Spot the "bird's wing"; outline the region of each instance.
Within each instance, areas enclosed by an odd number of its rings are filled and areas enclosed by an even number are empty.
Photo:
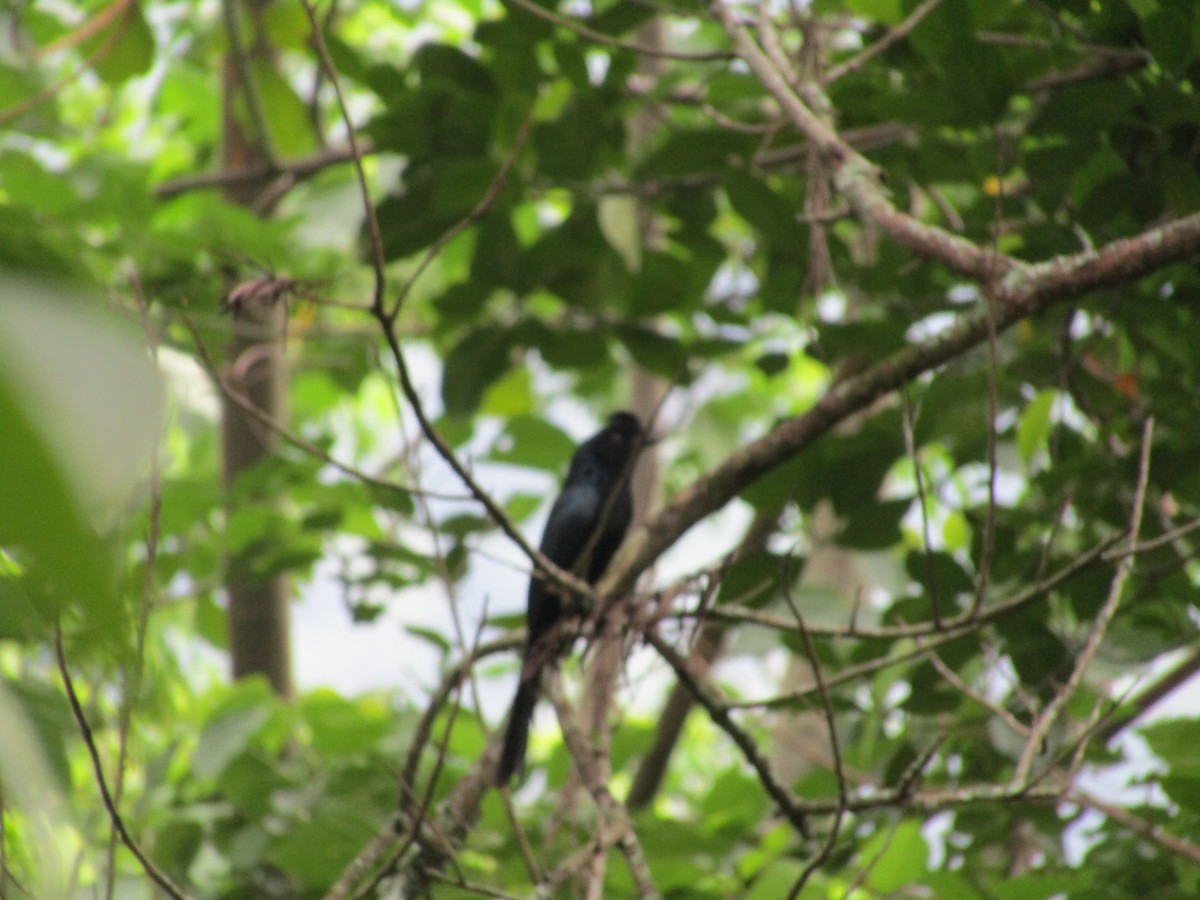
[[[602,505],[602,499],[596,487],[585,482],[571,485],[565,488],[553,505],[539,549],[553,562],[562,568],[569,570],[573,567],[595,527]]]
[[[599,493],[593,485],[583,482],[567,486],[554,503],[540,546],[540,551],[561,568],[570,571],[587,543],[601,508]],[[527,643],[531,646],[554,625],[561,615],[561,601],[554,591],[549,590],[545,582],[535,573],[530,582],[527,607]]]

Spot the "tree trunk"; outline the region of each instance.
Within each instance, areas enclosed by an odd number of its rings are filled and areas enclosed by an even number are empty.
[[[287,698],[292,695],[289,636],[288,582],[282,574],[257,580],[246,576],[241,565],[227,571],[228,622],[232,675],[236,680],[254,674],[264,675],[277,693]],[[285,414],[285,370],[284,337],[286,317],[282,303],[260,306],[248,303],[231,310],[231,339],[225,376],[229,384],[271,418],[282,419]],[[262,20],[268,0],[253,0],[240,4],[233,0],[224,0],[235,15],[227,17],[230,49],[223,66],[223,101],[222,166],[227,171],[258,169],[271,161],[266,135],[248,135],[237,113],[239,96],[244,96],[242,77],[252,63],[275,65],[275,54],[265,41]],[[278,450],[278,436],[228,396],[223,401],[223,477],[232,503],[232,488],[238,476]],[[270,176],[225,187],[225,199],[267,214],[260,201]],[[245,43],[238,33],[237,15],[244,12],[253,25],[254,40]],[[257,122],[259,131],[265,131],[263,121]],[[268,498],[257,498],[258,502],[270,502]]]

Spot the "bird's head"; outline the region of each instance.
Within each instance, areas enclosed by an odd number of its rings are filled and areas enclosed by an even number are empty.
[[[645,432],[640,421],[633,413],[622,410],[609,415],[606,426],[595,438],[596,449],[609,465],[622,468],[630,455],[638,452],[654,442],[650,435]]]

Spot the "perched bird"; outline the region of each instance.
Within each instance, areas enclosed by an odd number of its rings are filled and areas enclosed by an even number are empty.
[[[633,514],[629,483],[635,455],[650,443],[638,419],[628,411],[611,413],[606,426],[579,447],[572,458],[562,492],[553,505],[539,548],[547,558],[565,571],[572,571],[593,585],[600,579],[626,534]],[[504,786],[523,767],[529,728],[538,697],[542,670],[554,655],[548,636],[561,617],[563,604],[558,589],[534,573],[530,582],[527,604],[527,631],[521,674],[509,718],[494,784]]]

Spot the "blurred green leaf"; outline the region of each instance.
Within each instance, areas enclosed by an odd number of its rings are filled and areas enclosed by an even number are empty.
[[[1026,407],[1021,417],[1017,430],[1018,445],[1023,461],[1029,465],[1035,453],[1045,448],[1048,441],[1051,424],[1051,417],[1057,397],[1057,392],[1050,390],[1044,390],[1037,395]]]
[[[449,415],[456,416],[468,415],[478,407],[485,391],[503,372],[507,366],[510,348],[509,334],[500,329],[484,327],[468,331],[445,357],[442,381],[442,400]]]
[[[154,35],[139,4],[128,4],[110,25],[82,43],[81,51],[92,60],[91,67],[101,79],[110,84],[118,84],[134,76],[145,74],[153,63],[155,51]]]
[[[863,846],[863,858],[876,860],[868,873],[866,881],[873,889],[886,893],[894,892],[907,885],[922,883],[926,874],[929,850],[918,822],[909,820],[900,822],[893,828],[884,827]]]

